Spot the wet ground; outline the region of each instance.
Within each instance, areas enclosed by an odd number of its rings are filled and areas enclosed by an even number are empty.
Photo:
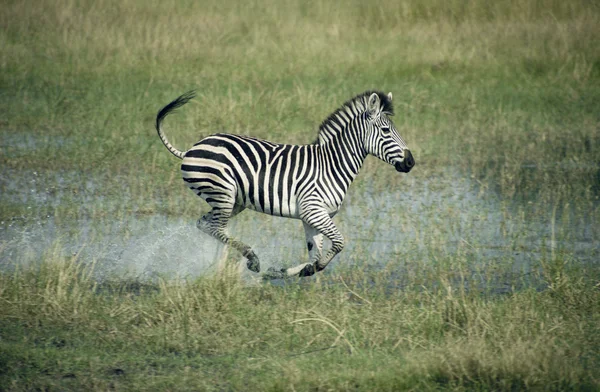
[[[470,265],[488,266],[499,263],[516,274],[528,274],[541,257],[550,258],[558,251],[576,263],[594,262],[599,258],[598,231],[583,213],[566,219],[564,211],[524,215],[531,203],[504,203],[500,197],[489,191],[484,192],[473,182],[456,171],[429,178],[412,175],[404,177],[401,189],[388,189],[382,192],[371,189],[368,181],[352,188],[342,209],[334,220],[345,237],[347,245],[343,251],[330,265],[328,272],[340,266],[367,266],[374,268],[397,264],[407,268],[413,263],[441,262],[459,256]],[[32,214],[8,218],[0,222],[0,268],[9,269],[17,263],[35,263],[47,254],[77,255],[81,260],[94,261],[97,277],[125,277],[141,280],[152,280],[158,276],[191,278],[215,271],[221,266],[227,252],[217,241],[199,232],[195,227],[196,216],[176,218],[159,215],[127,214],[98,222],[90,218],[68,220]],[[231,221],[230,234],[251,245],[261,260],[263,271],[272,266],[292,266],[306,261],[307,255],[304,242],[304,232],[300,221],[273,217],[251,211],[245,211]],[[68,184],[78,182],[78,197],[81,203],[108,202],[94,197],[96,184],[92,179],[80,184],[77,173],[57,172],[40,176],[34,172],[25,177],[16,172],[6,171],[2,177],[0,203],[25,203],[34,210],[39,205],[54,206],[73,196]],[[254,276],[241,265],[240,272],[249,280]],[[232,253],[231,258],[241,260],[241,256]],[[198,198],[199,207],[205,203]]]
[[[414,171],[401,177],[400,186],[383,188],[367,178],[352,186],[341,210],[334,219],[346,240],[346,248],[331,262],[328,272],[344,266],[378,268],[394,265],[398,271],[411,266],[461,259],[473,269],[502,265],[504,273],[527,274],[538,265],[541,258],[549,259],[559,255],[571,263],[592,263],[600,259],[600,230],[594,219],[597,215],[568,203],[560,205],[542,205],[535,200],[508,201],[455,169],[425,176],[418,166]],[[94,261],[96,274],[100,278],[126,277],[137,280],[152,280],[158,276],[191,278],[213,272],[221,267],[225,258],[242,261],[242,257],[234,252],[228,255],[227,249],[195,228],[196,219],[209,207],[197,197],[198,216],[176,218],[158,214],[122,212],[118,204],[133,197],[126,186],[112,194],[101,189],[117,182],[111,173],[83,179],[77,171],[24,171],[5,167],[0,178],[0,205],[26,206],[24,214],[5,213],[0,222],[0,269],[7,270],[18,264],[38,263],[42,257],[50,255],[75,256],[86,262]],[[251,245],[261,260],[263,272],[270,266],[287,267],[308,261],[301,221],[273,217],[246,210],[232,220],[229,230],[233,236]],[[38,148],[62,147],[70,141],[59,138],[24,133],[2,135],[1,153],[16,158]],[[78,210],[85,206],[86,213],[74,214],[75,218],[47,213],[65,205]],[[91,212],[97,205],[110,206],[115,215],[96,220]],[[249,280],[256,276],[244,269],[241,262],[240,273]],[[532,171],[548,169],[524,164],[524,170]],[[396,172],[380,163],[393,176]],[[185,187],[182,182],[173,186]]]

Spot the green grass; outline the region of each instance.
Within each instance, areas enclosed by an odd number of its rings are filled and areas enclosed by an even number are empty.
[[[2,311],[0,354],[0,385],[17,390],[43,388],[55,389],[208,390],[395,390],[407,389],[512,390],[525,388],[551,390],[592,390],[598,387],[600,300],[598,284],[586,276],[589,271],[566,269],[560,259],[543,271],[549,287],[542,292],[525,290],[502,296],[467,291],[451,284],[451,271],[440,269],[433,277],[441,284],[421,286],[416,278],[402,290],[385,290],[390,272],[347,271],[306,284],[248,287],[232,274],[186,282],[159,282],[155,285],[97,283],[89,278],[92,266],[84,267],[74,259],[49,259],[39,267],[0,276]]]
[[[597,263],[600,222],[600,40],[595,39],[600,23],[600,6],[590,1],[463,0],[390,1],[383,3],[274,0],[260,1],[113,1],[61,0],[52,2],[4,1],[0,18],[0,104],[5,115],[0,119],[0,258],[0,390],[440,390],[594,390],[600,388],[599,272]],[[68,257],[59,240],[34,265],[24,265],[26,249],[15,255],[5,252],[11,245],[3,234],[9,223],[25,231],[48,215],[60,232],[78,231],[77,222],[88,222],[98,245],[111,224],[155,215],[194,220],[208,208],[181,183],[177,161],[162,147],[153,127],[157,110],[192,87],[199,97],[165,122],[167,136],[181,150],[210,133],[225,130],[284,143],[310,143],[316,138],[318,124],[342,103],[365,89],[393,91],[397,126],[418,162],[408,177],[371,158],[351,189],[355,208],[365,206],[361,197],[392,192],[399,202],[392,231],[416,233],[415,246],[374,267],[368,250],[342,255],[323,276],[281,286],[249,285],[234,274],[223,273],[190,280],[124,281],[112,276],[100,279],[89,270],[97,260]],[[486,245],[477,231],[490,212],[475,204],[469,216],[480,220],[461,226],[463,211],[430,205],[420,220],[410,214],[410,203],[401,192],[411,182],[417,191],[444,195],[457,174],[477,184],[478,198],[498,208],[498,234],[504,254],[481,263],[476,253]],[[378,227],[364,210],[365,244],[377,240]],[[512,254],[531,251],[534,257],[527,271],[520,271]],[[240,227],[265,220],[260,215],[239,216]],[[351,225],[340,211],[338,223]],[[582,263],[580,244],[588,246]],[[461,246],[448,246],[458,235]],[[508,289],[496,290],[499,279]]]

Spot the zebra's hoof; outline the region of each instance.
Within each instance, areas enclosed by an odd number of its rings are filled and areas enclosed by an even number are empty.
[[[260,261],[259,263],[258,259],[249,259],[247,262],[247,268],[252,271],[256,273],[259,273],[260,271]]]
[[[285,269],[277,269],[273,267],[270,267],[263,275],[263,279],[266,280],[283,279],[287,277],[287,274]]]
[[[306,277],[314,275],[316,271],[315,272],[315,268],[313,264],[308,264],[299,272],[298,276],[301,277]]]

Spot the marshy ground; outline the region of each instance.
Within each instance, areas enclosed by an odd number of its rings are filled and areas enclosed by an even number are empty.
[[[522,390],[597,390],[600,386],[600,75],[599,6],[587,1],[403,1],[383,3],[270,0],[265,2],[204,1],[200,2],[60,1],[51,3],[7,2],[1,15],[0,101],[5,114],[0,126],[0,390]],[[209,207],[184,186],[177,162],[162,146],[152,126],[158,108],[193,87],[199,96],[164,125],[171,141],[182,150],[209,133],[225,130],[284,143],[312,143],[319,123],[348,98],[371,88],[394,92],[395,123],[418,163],[406,176],[374,158],[368,159],[335,220],[348,245],[324,272],[311,278],[266,282],[239,266],[240,257],[197,231],[195,222]],[[301,223],[247,211],[233,219],[230,232],[254,247],[264,267],[296,265],[307,257]]]

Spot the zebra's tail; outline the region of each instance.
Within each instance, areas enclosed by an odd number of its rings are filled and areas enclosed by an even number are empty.
[[[167,139],[163,131],[162,132],[161,124],[165,117],[178,108],[185,104],[195,96],[195,92],[196,91],[192,90],[187,92],[180,96],[164,107],[158,112],[156,119],[156,129],[161,140],[165,146],[172,154],[181,159],[183,159],[185,153],[175,148]]]

